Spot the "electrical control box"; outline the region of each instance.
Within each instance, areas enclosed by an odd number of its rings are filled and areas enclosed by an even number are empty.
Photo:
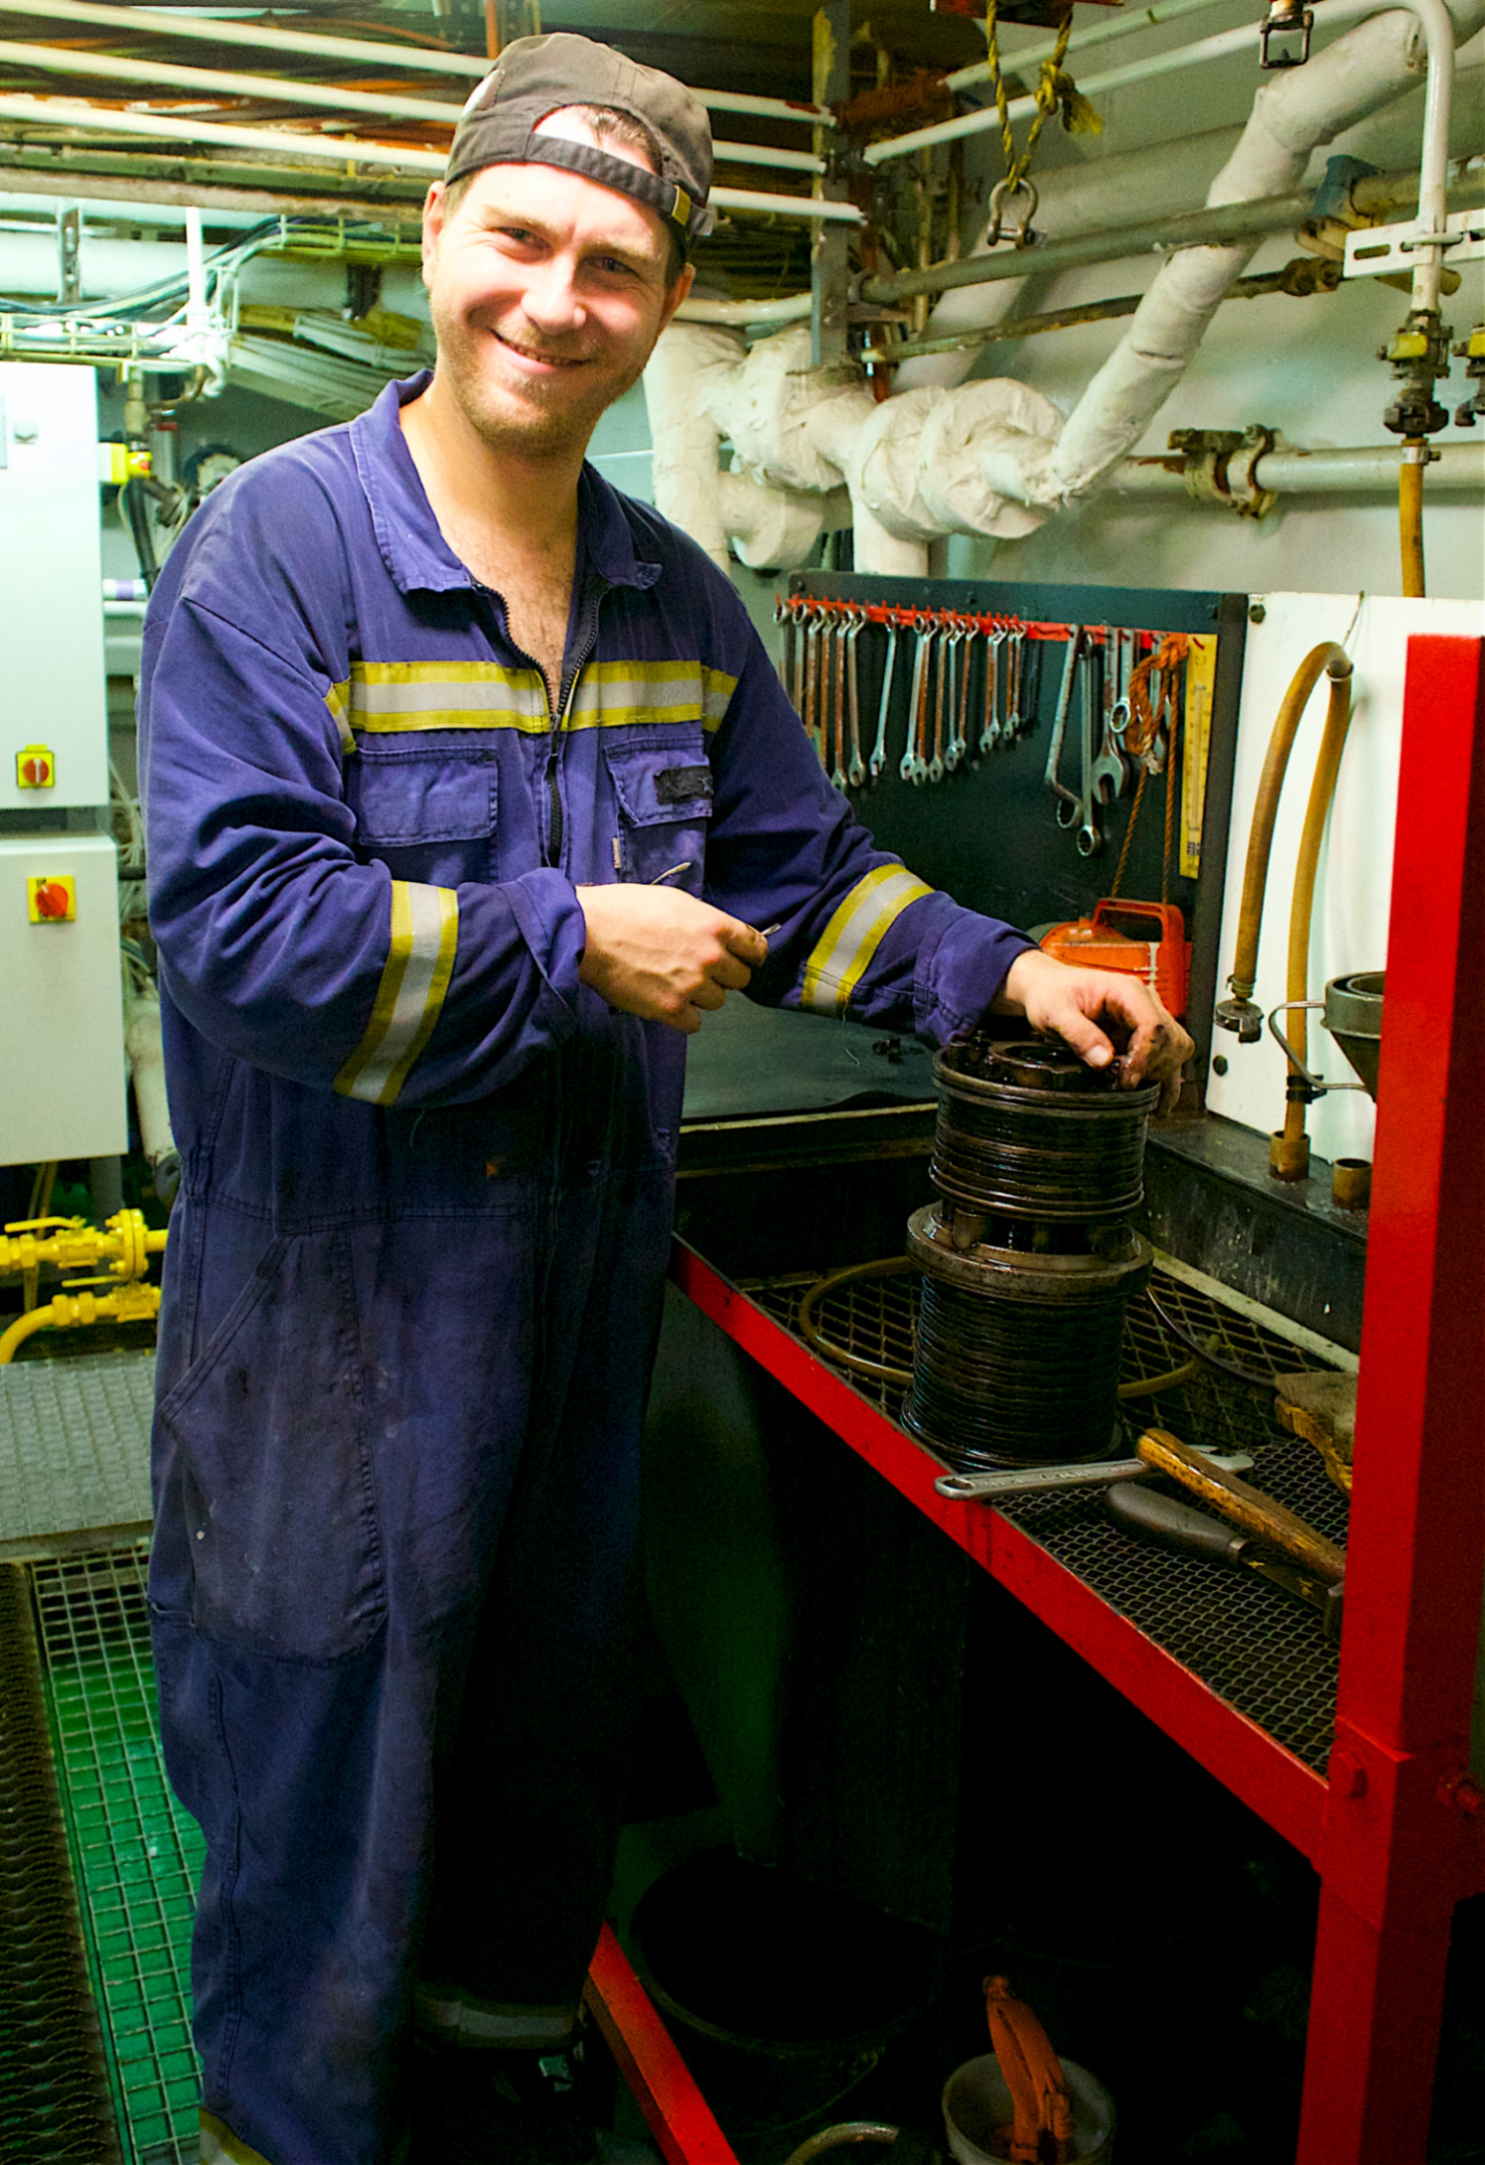
[[[0,698],[0,812],[50,813],[106,804],[109,796],[95,372],[89,367],[27,363],[0,364],[0,601],[5,623],[5,666]]]
[[[106,835],[0,835],[0,1164],[14,1164],[121,1154],[128,1148],[116,848]]]

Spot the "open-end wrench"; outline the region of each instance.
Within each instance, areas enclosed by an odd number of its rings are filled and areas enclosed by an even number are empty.
[[[1076,678],[1083,633],[1081,627],[1069,627],[1067,648],[1055,712],[1044,777],[1046,784],[1058,798],[1057,813],[1060,826],[1069,824],[1063,813],[1071,806],[1080,817],[1081,803],[1078,795],[1061,784],[1058,773],[1062,746]]]
[[[1022,726],[1021,698],[1024,672],[1026,633],[1023,626],[1017,625],[1009,633],[1009,647],[1007,659],[1007,684],[1005,721],[1002,734],[1007,741],[1014,740],[1020,733]]]
[[[956,713],[952,725],[945,761],[948,771],[953,772],[968,752],[967,733],[968,703],[972,670],[972,643],[979,636],[980,628],[978,621],[970,620],[961,627],[962,657]]]
[[[912,781],[918,779],[916,771],[920,715],[926,706],[927,692],[926,676],[930,631],[927,622],[921,618],[914,624],[915,648],[908,710],[906,742],[899,770],[901,780]]]
[[[992,751],[1001,733],[1001,726],[998,713],[998,690],[1000,650],[1008,635],[1008,627],[997,626],[988,634],[987,647],[983,725],[977,749],[981,757]]]
[[[869,763],[870,778],[874,782],[879,778],[886,765],[886,738],[898,635],[898,626],[893,622],[887,626],[887,649],[879,704],[876,735]]]
[[[1109,804],[1122,795],[1127,781],[1127,771],[1111,726],[1114,698],[1114,657],[1109,649],[1114,633],[1106,629],[1102,654],[1101,679],[1103,720],[1100,747],[1091,771],[1095,800],[1100,804]]]
[[[1083,657],[1079,726],[1079,789],[1076,795],[1058,790],[1062,799],[1057,808],[1058,824],[1066,829],[1075,830],[1075,842],[1080,855],[1090,858],[1102,848],[1102,835],[1098,825],[1098,801],[1092,778],[1094,759],[1094,688],[1090,654],[1086,652]]]
[[[850,789],[860,789],[866,773],[861,750],[860,705],[857,649],[861,633],[868,620],[864,610],[858,608],[851,611],[846,639],[847,655],[847,683],[850,730],[850,760],[845,774]]]
[[[774,611],[774,622],[783,628],[778,671],[781,684],[787,696],[793,696],[797,677],[795,621],[792,609],[783,595],[776,595]]]
[[[1108,716],[1107,728],[1112,737],[1122,742],[1132,714],[1129,693],[1130,679],[1133,666],[1135,635],[1132,629],[1117,626],[1109,632],[1109,651],[1112,658],[1113,703]]]
[[[951,716],[955,673],[954,664],[958,634],[951,619],[940,617],[937,636],[938,664],[934,716],[933,755],[927,766],[927,779],[935,784],[941,781],[945,772],[944,757],[944,722],[946,681],[949,688]]]
[[[846,656],[848,624],[846,618],[836,617],[834,629],[834,761],[830,777],[833,786],[844,792],[847,785],[844,759],[846,724]]]
[[[806,617],[805,639],[804,688],[801,717],[807,734],[818,751],[819,743],[817,732],[817,700],[819,680],[819,639],[822,620],[817,612],[810,610]]]

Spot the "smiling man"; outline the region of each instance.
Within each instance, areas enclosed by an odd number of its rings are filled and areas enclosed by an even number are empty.
[[[640,1425],[663,1287],[686,1039],[731,992],[947,1037],[1008,1004],[1106,1063],[1110,1019],[1128,1042],[1127,1077],[1175,1080],[1189,1041],[1138,984],[1054,964],[1012,927],[963,911],[876,847],[826,780],[730,585],[695,545],[583,463],[598,415],[633,382],[689,285],[686,252],[705,226],[712,151],[704,112],[681,86],[585,39],[560,34],[513,44],[471,99],[425,213],[425,269],[439,344],[436,371],[388,388],[369,413],[257,459],[212,493],[169,558],[147,619],[139,722],[172,1108],[185,1169],[172,1230],[158,1357],[151,1616],[168,1769],[207,1838],[192,1960],[205,2160],[264,2165],[586,2165],[596,2148],[573,2078],[577,2010],[608,1887],[630,1735]]]

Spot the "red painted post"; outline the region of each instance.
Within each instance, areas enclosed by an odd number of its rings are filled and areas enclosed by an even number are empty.
[[[605,1925],[588,1974],[586,1999],[668,2165],[738,2165],[733,2153],[609,1925]]]
[[[1420,635],[1409,646],[1389,939],[1337,1728],[1321,1862],[1322,1890],[1298,2165],[1424,2165],[1450,1921],[1455,1901],[1480,1885],[1478,1793],[1466,1777],[1485,1540],[1480,1393],[1485,1357],[1485,1165],[1477,1117],[1485,1075],[1485,1018],[1478,928],[1485,883],[1485,641]]]

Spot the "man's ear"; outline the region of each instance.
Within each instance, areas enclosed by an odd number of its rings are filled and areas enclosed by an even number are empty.
[[[662,332],[668,326],[680,304],[687,298],[694,282],[695,271],[693,264],[687,263],[668,292],[664,303],[661,327]]]
[[[421,266],[425,285],[428,280],[431,263],[444,227],[446,214],[445,209],[447,191],[444,182],[436,181],[430,184],[423,208],[422,221]]]

